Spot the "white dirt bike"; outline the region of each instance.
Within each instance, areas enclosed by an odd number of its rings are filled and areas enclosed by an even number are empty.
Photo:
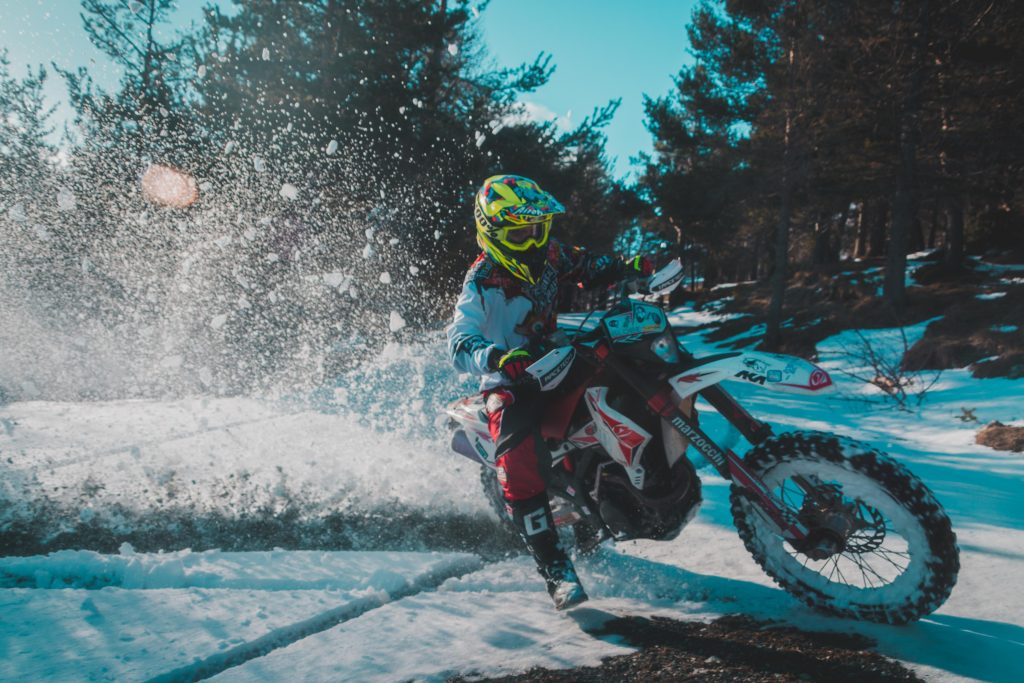
[[[739,382],[782,393],[816,396],[834,389],[829,373],[802,358],[743,350],[696,359],[679,345],[660,306],[628,298],[601,315],[594,329],[571,336],[560,330],[545,340],[546,353],[528,368],[528,380],[545,399],[545,416],[539,430],[551,460],[546,479],[557,525],[573,525],[580,550],[585,551],[607,539],[674,539],[695,515],[701,500],[701,482],[685,451],[694,447],[731,485],[731,511],[738,533],[755,560],[783,589],[817,609],[842,617],[894,623],[916,620],[938,608],[948,598],[959,572],[958,549],[948,516],[929,489],[904,466],[869,445],[829,433],[803,431],[774,434],[769,425],[754,418],[721,386],[722,381]],[[452,419],[454,451],[482,465],[484,492],[504,519],[504,501],[495,474],[495,446],[490,436],[482,396],[474,395],[454,402],[445,411]],[[693,404],[699,394],[753,445],[743,459],[702,431]],[[683,280],[683,269],[677,260],[649,278],[648,289],[652,294],[667,294]]]

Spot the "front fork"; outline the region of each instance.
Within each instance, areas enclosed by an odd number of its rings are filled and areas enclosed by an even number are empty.
[[[800,546],[807,538],[809,530],[785,504],[755,475],[748,470],[740,457],[730,449],[722,449],[699,427],[695,417],[688,417],[677,403],[675,393],[669,388],[658,385],[635,372],[612,355],[598,347],[595,351],[600,359],[625,380],[644,398],[650,410],[665,420],[684,437],[708,460],[722,476],[749,492],[759,507],[778,528],[782,536],[795,546]],[[755,419],[718,385],[703,390],[699,393],[752,443],[761,443],[773,433],[768,425]]]

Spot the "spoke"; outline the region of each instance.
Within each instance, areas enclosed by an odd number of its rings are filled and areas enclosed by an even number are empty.
[[[833,576],[838,570],[838,556],[834,556],[831,558],[833,561],[833,570],[829,573],[828,580],[831,581]],[[842,576],[841,573],[840,571],[840,576]]]
[[[861,573],[864,579],[864,583],[873,588],[875,586],[871,582],[864,570],[864,567],[860,563],[855,561],[855,565],[857,566]]]
[[[852,585],[846,578],[843,574],[838,565],[839,558],[843,555],[837,555],[836,558],[835,566],[838,574],[843,583],[847,585]]]
[[[861,569],[862,573],[863,573],[865,569],[876,577],[883,585],[889,583],[888,581],[874,570],[873,567],[859,556],[849,558]]]
[[[903,565],[898,564],[888,557],[888,555],[885,551],[879,552],[882,549],[877,549],[872,553],[878,555],[882,559],[888,562],[897,569],[900,573],[904,572],[909,565],[909,561],[907,564]]]

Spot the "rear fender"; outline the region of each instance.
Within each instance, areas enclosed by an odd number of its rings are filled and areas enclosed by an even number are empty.
[[[680,398],[685,398],[722,381],[729,381],[752,384],[781,393],[808,395],[818,395],[828,393],[834,390],[832,379],[826,371],[809,361],[792,356],[752,351],[715,356],[672,377],[668,381]]]

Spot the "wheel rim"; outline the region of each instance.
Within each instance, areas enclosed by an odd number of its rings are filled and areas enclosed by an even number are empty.
[[[798,476],[823,484],[841,494],[851,516],[857,523],[841,551],[825,559],[817,560],[793,547],[762,514],[747,515],[755,528],[755,535],[764,546],[765,558],[775,571],[803,584],[835,601],[871,605],[887,604],[908,596],[920,585],[927,568],[921,559],[929,552],[926,534],[920,522],[870,477],[829,462],[805,460],[791,460],[773,467],[761,479],[793,512],[801,512],[807,502],[806,495],[792,478]],[[748,507],[761,512],[753,503],[747,502]]]

